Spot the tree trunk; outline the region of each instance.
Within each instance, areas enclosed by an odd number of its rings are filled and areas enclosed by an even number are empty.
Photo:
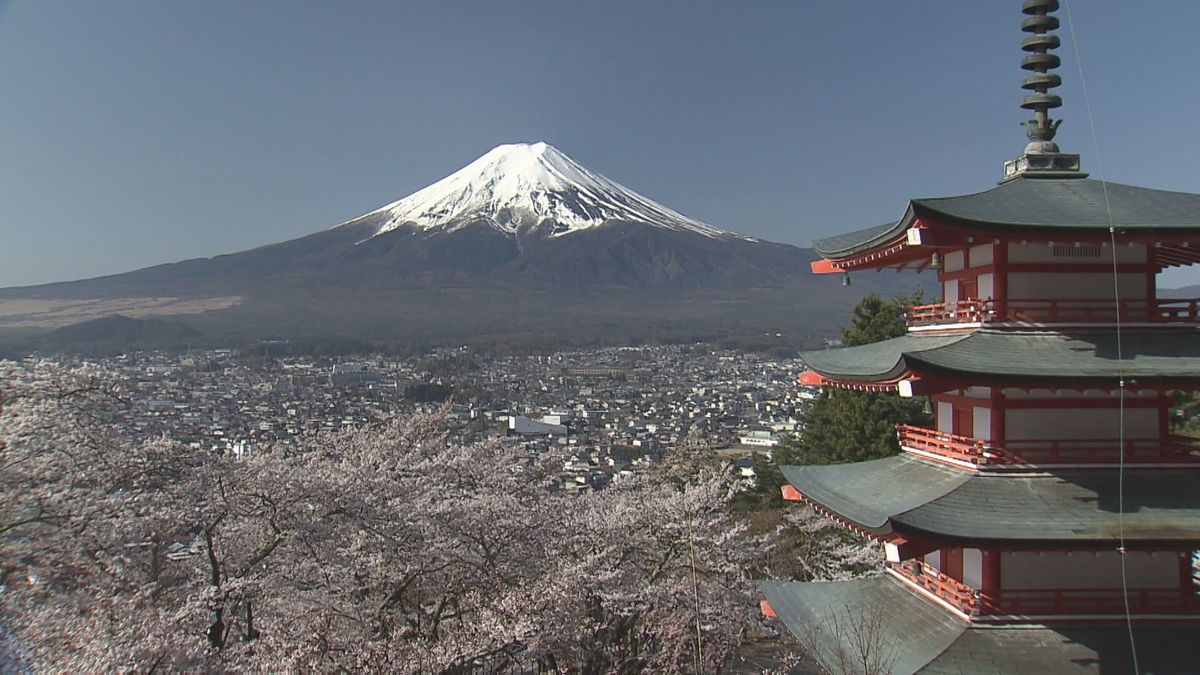
[[[257,639],[260,635],[259,631],[254,627],[254,623],[252,605],[252,601],[247,601],[246,606],[246,632],[243,639],[245,641],[251,641]]]

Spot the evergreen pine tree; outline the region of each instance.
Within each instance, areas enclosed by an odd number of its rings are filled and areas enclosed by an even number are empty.
[[[929,416],[924,411],[925,399],[903,399],[894,392],[863,392],[840,389],[825,388],[804,417],[803,429],[798,436],[782,444],[774,451],[778,464],[828,464],[860,461],[885,457],[899,451],[895,428],[897,424],[929,424]],[[850,325],[843,330],[843,343],[850,348],[900,336],[905,333],[904,306],[920,303],[921,298],[919,293],[887,300],[873,293],[864,298],[853,310]]]

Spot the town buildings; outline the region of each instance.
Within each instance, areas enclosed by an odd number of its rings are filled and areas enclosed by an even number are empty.
[[[1200,599],[1193,561],[1200,544],[1200,454],[1194,442],[1170,435],[1171,392],[1200,390],[1200,339],[1197,301],[1159,298],[1155,281],[1163,268],[1200,262],[1200,196],[1102,182],[1081,172],[1079,156],[1059,151],[1049,110],[1057,107],[1056,0],[1025,0],[1024,41],[1029,143],[1022,156],[1007,163],[999,186],[972,195],[912,200],[898,222],[820,241],[814,271],[840,274],[879,268],[937,270],[943,302],[910,309],[908,334],[881,343],[803,354],[809,368],[799,381],[841,390],[863,390],[929,397],[935,421],[931,428],[898,427],[901,454],[885,459],[833,466],[784,467],[784,497],[804,502],[884,544],[888,563],[883,575],[843,582],[764,582],[764,611],[781,619],[825,664],[852,663],[851,672],[945,673],[1194,672],[1200,667]]]
[[[527,355],[483,355],[467,349],[445,349],[410,359],[367,354],[353,359],[252,354],[218,349],[181,355],[159,352],[135,352],[99,360],[104,367],[122,374],[131,404],[112,420],[113,427],[138,438],[165,437],[208,451],[243,456],[257,452],[286,452],[307,436],[369,425],[385,417],[446,408],[451,433],[462,442],[487,438],[517,446],[532,456],[552,450],[565,457],[559,483],[566,489],[597,489],[624,472],[634,472],[653,465],[667,449],[689,436],[733,454],[770,451],[769,445],[757,440],[790,433],[811,396],[810,387],[797,390],[793,384],[803,365],[798,359],[771,357],[694,345],[612,348]],[[445,400],[425,400],[430,392],[439,393]]]

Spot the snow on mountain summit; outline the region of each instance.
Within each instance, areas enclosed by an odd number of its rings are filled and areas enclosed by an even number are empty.
[[[598,226],[611,221],[641,222],[674,230],[691,231],[711,238],[742,237],[688,217],[587,169],[550,145],[540,142],[532,144],[510,144],[498,146],[458,171],[433,184],[367,215],[385,219],[376,236],[406,225],[414,225],[423,229],[456,229],[484,217],[501,232],[512,233],[522,226],[536,226],[552,220],[556,226],[550,236],[560,236]]]

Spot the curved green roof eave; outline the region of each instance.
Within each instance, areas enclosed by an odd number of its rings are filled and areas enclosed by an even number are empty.
[[[1111,225],[1121,230],[1157,231],[1200,230],[1200,194],[1151,189],[1087,178],[1019,178],[978,193],[948,197],[914,199],[910,203],[904,217],[894,223],[864,229],[813,241],[814,251],[826,258],[840,258],[867,250],[897,238],[911,225],[913,216],[930,218],[966,228],[1086,232],[1106,232]]]

